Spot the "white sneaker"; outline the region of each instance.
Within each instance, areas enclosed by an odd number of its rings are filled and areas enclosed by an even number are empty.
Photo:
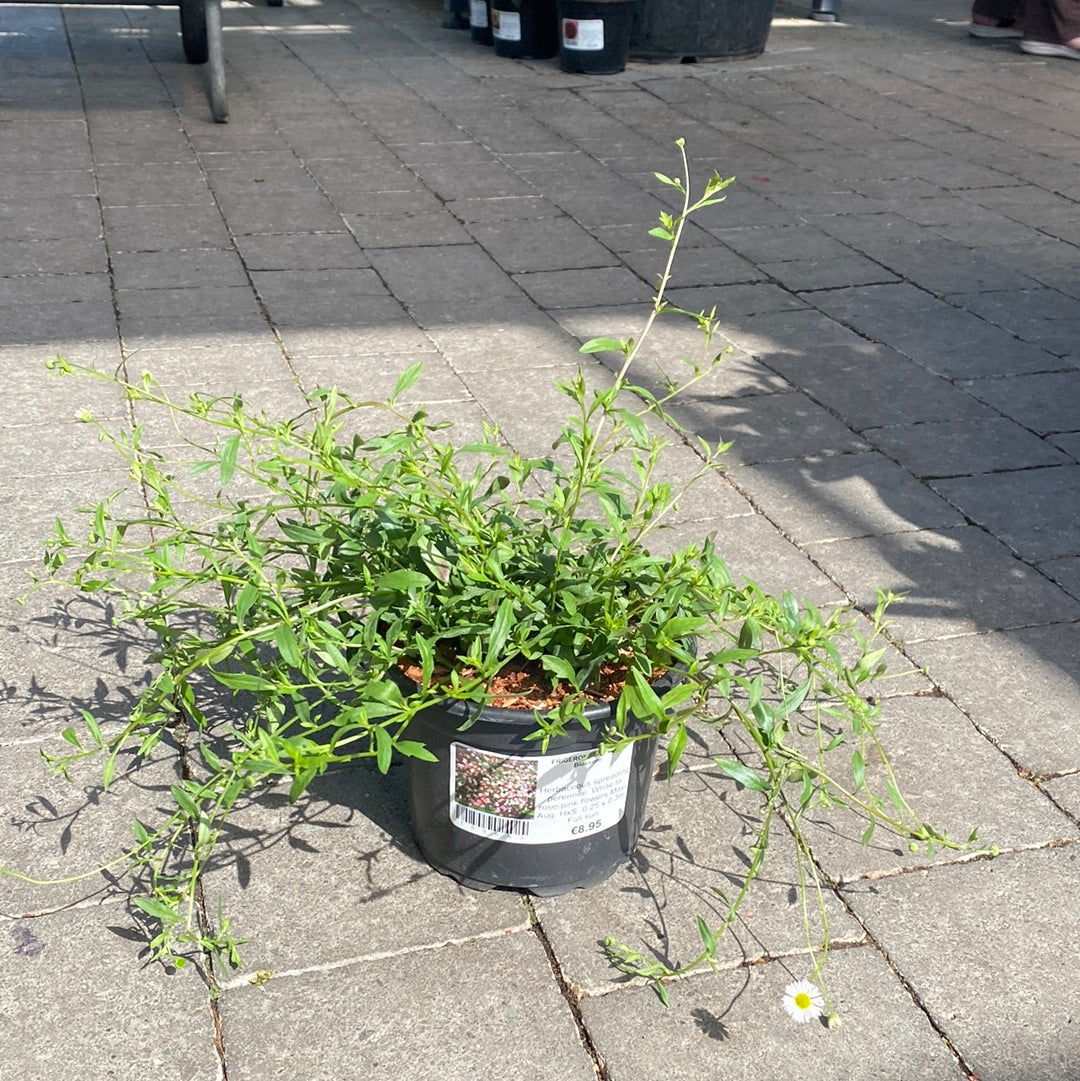
[[[1020,49],[1025,53],[1038,56],[1057,57],[1080,60],[1080,49],[1074,48],[1063,43],[1044,42],[1025,39],[1020,41]]]

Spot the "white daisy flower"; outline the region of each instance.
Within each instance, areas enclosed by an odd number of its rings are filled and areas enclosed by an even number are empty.
[[[810,981],[802,980],[788,984],[783,997],[783,1007],[791,1018],[798,1023],[805,1023],[818,1018],[822,1015],[825,1003],[821,990]]]

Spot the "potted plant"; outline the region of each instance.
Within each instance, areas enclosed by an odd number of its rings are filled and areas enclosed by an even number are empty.
[[[523,457],[488,429],[479,440],[454,444],[452,429],[400,404],[422,369],[407,368],[387,402],[357,401],[335,388],[317,391],[302,417],[279,420],[251,413],[241,398],[169,400],[148,375],[133,381],[54,361],[57,373],[115,380],[136,406],[163,409],[184,437],[186,452],[166,455],[145,445],[141,425],[122,433],[86,416],[127,464],[142,510],[122,511],[123,489],[86,512],[84,533],[57,523],[42,581],[108,597],[125,621],[149,630],[157,642],[155,672],[120,731],[104,731],[92,715],[64,731],[72,752],[53,764],[66,771],[80,758],[101,756],[107,786],[123,753],[149,754],[167,736],[184,748],[184,778],[171,787],[172,806],[157,823],[137,823],[134,845],[116,862],[143,874],[147,889],[133,902],[152,922],[153,953],[177,961],[191,942],[236,957],[228,923],[200,924],[199,880],[234,809],[270,780],[286,778],[293,801],[325,770],[366,759],[385,772],[398,757],[408,764],[418,839],[431,863],[467,884],[558,892],[605,878],[633,851],[659,739],[670,771],[680,762],[690,722],[712,726],[733,749],[717,759],[733,782],[761,794],[766,810],[746,886],[764,864],[770,826],[783,818],[798,837],[800,816],[821,801],[844,804],[868,822],[893,828],[917,843],[953,843],[913,816],[888,773],[885,798],[870,791],[877,708],[865,688],[880,672],[886,596],[872,613],[824,612],[735,581],[710,537],[663,555],[652,548],[683,493],[664,473],[668,449],[688,439],[701,459],[692,483],[720,466],[726,447],[691,438],[668,416],[668,403],[723,363],[714,345],[716,314],[680,312],[664,300],[673,262],[687,218],[721,199],[730,181],[714,175],[695,200],[686,181],[656,173],[680,204],[651,231],[670,248],[642,334],[635,340],[594,339],[582,351],[616,358],[614,377],[592,386],[583,369],[563,384],[568,414],[546,457]],[[656,319],[693,319],[702,330],[703,356],[676,375],[639,378],[634,365]],[[663,990],[674,971],[611,941],[611,961]],[[693,964],[709,963],[721,930],[701,923],[702,955]],[[833,751],[841,757],[843,779],[827,765]],[[724,924],[734,920],[745,886]]]

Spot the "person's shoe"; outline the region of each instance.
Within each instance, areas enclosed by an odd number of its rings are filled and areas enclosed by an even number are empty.
[[[986,39],[1009,39],[1022,38],[1022,31],[1010,20],[1002,20],[996,25],[985,25],[972,22],[969,26],[968,31],[971,36]]]
[[[1046,42],[1024,39],[1020,43],[1020,48],[1023,52],[1033,55],[1051,57],[1061,57],[1071,59],[1080,60],[1080,49],[1063,43]]]

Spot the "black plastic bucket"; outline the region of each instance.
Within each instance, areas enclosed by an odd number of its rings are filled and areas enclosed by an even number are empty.
[[[765,48],[774,8],[774,0],[636,0],[629,51],[632,58],[653,61],[672,61],[717,60],[750,58],[761,54]]]
[[[547,59],[555,56],[558,50],[558,36],[555,0],[491,0],[491,26],[496,54],[503,57],[525,59]]]
[[[571,73],[592,74],[612,74],[624,71],[628,55],[635,0],[558,0],[559,34],[559,61],[561,70]]]
[[[532,711],[487,707],[462,731],[472,708],[458,701],[422,711],[409,723],[408,738],[421,740],[436,757],[435,763],[407,758],[412,823],[422,854],[433,868],[474,889],[501,887],[550,896],[593,885],[609,877],[630,857],[638,841],[655,761],[656,737],[642,739],[615,753],[597,754],[605,727],[614,716],[614,705],[591,706],[586,713],[592,727],[552,738],[544,751],[529,736],[538,726]]]
[[[493,45],[493,40],[491,27],[490,8],[489,0],[470,0],[470,34],[473,41],[486,45]]]

